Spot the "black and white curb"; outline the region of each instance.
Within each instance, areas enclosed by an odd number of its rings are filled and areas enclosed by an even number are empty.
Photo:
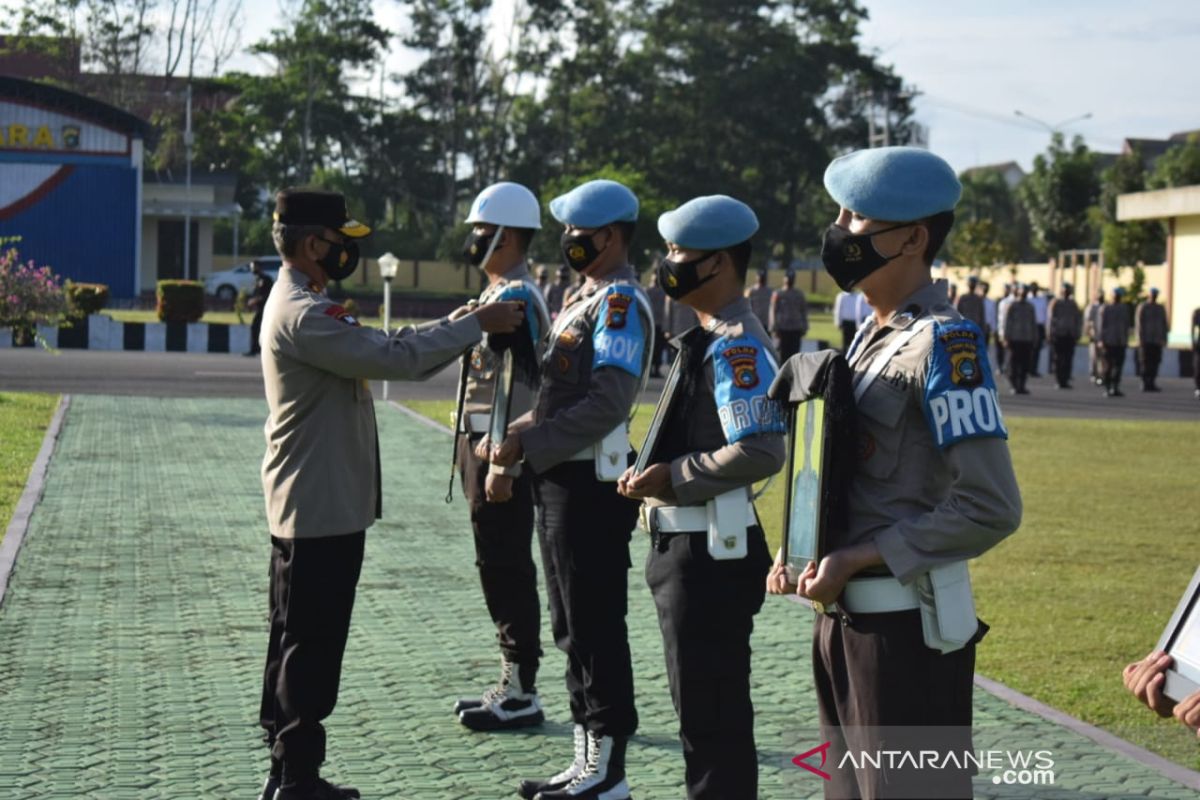
[[[116,350],[162,352],[227,353],[243,353],[250,349],[250,326],[212,323],[143,323],[119,322],[106,315],[91,315],[70,327],[38,326],[38,333],[51,347],[65,349]],[[14,346],[11,331],[0,329],[0,349]]]

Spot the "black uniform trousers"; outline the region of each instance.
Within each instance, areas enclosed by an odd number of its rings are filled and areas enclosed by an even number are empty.
[[[800,352],[804,332],[800,330],[777,330],[774,335],[774,340],[779,357],[779,363],[781,364],[794,355]]]
[[[1054,337],[1053,345],[1055,373],[1057,385],[1064,387],[1070,385],[1076,345],[1076,339],[1070,335],[1059,335]]]
[[[842,334],[842,348],[843,354],[847,352],[857,332],[857,324],[851,321],[842,321],[839,326]]]
[[[1036,377],[1040,376],[1040,364],[1042,349],[1045,342],[1046,336],[1044,325],[1039,322],[1035,334],[1035,338],[1029,355],[1030,361],[1029,372]]]
[[[593,460],[564,462],[534,477],[534,495],[539,508],[538,529],[546,578],[552,632],[557,647],[567,655],[566,682],[573,721],[603,736],[630,737],[637,727],[631,659],[626,621],[630,539],[637,517],[639,503],[618,495],[615,482],[597,481]]]
[[[1033,342],[1026,342],[1008,341],[1008,372],[1010,384],[1014,390],[1021,391],[1025,390],[1031,363],[1033,348]]]
[[[255,310],[251,325],[250,338],[250,353],[256,354],[261,352],[260,343],[259,339],[262,325],[266,297],[260,299],[259,303]]]
[[[364,553],[365,531],[347,535],[296,539],[272,538],[269,607],[270,630],[259,719],[272,754],[273,772],[281,765],[286,785],[302,784],[318,776],[326,751],[326,735],[321,722],[332,713],[337,701],[342,662]]]
[[[521,667],[521,680],[526,691],[533,691],[542,652],[540,638],[540,606],[537,587],[537,571],[531,551],[534,520],[531,474],[527,467],[513,482],[511,499],[501,503],[486,502],[485,483],[489,466],[474,455],[474,446],[481,437],[461,436],[459,440],[460,475],[469,506],[478,568],[485,602],[497,630],[497,637],[502,656]]]
[[[998,334],[995,339],[996,369],[1002,372],[1005,370],[1006,364],[1006,349],[1002,340]]]
[[[831,743],[826,763],[832,780],[825,782],[826,800],[849,798],[972,798],[972,769],[889,769],[885,761],[877,768],[857,756],[862,751],[872,754],[880,750],[936,750],[940,752],[972,752],[972,699],[976,644],[988,630],[982,622],[975,641],[947,655],[925,646],[919,610],[874,614],[857,614],[847,621],[827,615],[817,615],[813,634],[813,662],[822,737]],[[861,764],[837,769],[848,749]]]
[[[1151,387],[1155,386],[1162,359],[1162,346],[1154,344],[1144,344],[1139,346],[1141,365],[1141,376],[1144,387]]]
[[[1118,389],[1123,372],[1126,355],[1126,346],[1120,345],[1106,345],[1102,345],[1104,366],[1104,384],[1107,389],[1112,390]]]
[[[750,640],[754,616],[762,606],[771,559],[761,527],[755,526],[748,531],[748,555],[737,560],[714,560],[708,553],[706,532],[657,534],[653,539],[646,563],[646,578],[656,604],[673,704],[679,717],[688,800],[740,800],[758,797],[758,762],[754,734],[754,713],[750,690],[751,656]]]

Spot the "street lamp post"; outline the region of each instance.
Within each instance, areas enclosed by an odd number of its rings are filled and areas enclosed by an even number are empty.
[[[398,272],[399,259],[389,252],[378,258],[379,272],[384,281],[383,310],[383,329],[386,335],[390,333],[391,298],[391,282]],[[385,379],[383,383],[383,401],[388,401],[388,383]]]

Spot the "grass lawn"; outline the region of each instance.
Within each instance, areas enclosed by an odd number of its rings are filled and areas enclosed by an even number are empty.
[[[1196,510],[1200,469],[1200,423],[1010,418],[1011,448],[1024,499],[1024,518],[1021,530],[972,565],[978,614],[993,627],[978,652],[977,672],[1193,769],[1200,769],[1196,737],[1172,720],[1159,720],[1127,695],[1121,683],[1121,667],[1151,650],[1196,567],[1200,525]],[[783,482],[777,480],[757,505],[773,549],[780,540]],[[453,411],[452,401],[408,402],[419,413],[447,425]],[[641,444],[653,409],[642,405],[633,423],[633,442]]]
[[[6,393],[0,392],[0,539],[4,537],[14,509],[23,491],[32,464],[41,446],[44,435],[58,401],[58,396],[46,394]]]

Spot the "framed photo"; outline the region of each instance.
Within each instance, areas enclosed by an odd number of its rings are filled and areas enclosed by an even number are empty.
[[[1178,703],[1200,689],[1200,569],[1197,569],[1159,641],[1157,649],[1171,655],[1174,661],[1173,667],[1167,671],[1163,694]]]
[[[790,578],[795,578],[810,561],[818,561],[824,551],[824,517],[822,510],[823,475],[825,462],[824,441],[825,401],[818,397],[790,408],[788,459],[786,474],[788,482],[785,498],[785,528],[783,540],[783,562]]]
[[[495,383],[492,408],[489,423],[489,436],[493,445],[502,442],[506,439],[511,408],[512,394],[514,379],[514,358],[511,348],[503,351],[500,370]]]

